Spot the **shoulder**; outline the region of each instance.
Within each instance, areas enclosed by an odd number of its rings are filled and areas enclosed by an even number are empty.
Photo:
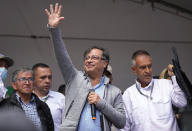
[[[0,102],[0,108],[3,109],[13,109],[13,107],[19,107],[20,109],[20,105],[18,101],[16,100],[16,96],[11,96],[11,97],[4,99]]]
[[[115,91],[122,91],[116,86],[111,84],[107,84],[108,88]]]
[[[47,104],[39,99],[38,96],[33,93],[32,94],[33,97],[34,95],[36,103],[38,109],[39,108],[47,108],[48,107],[49,108]]]
[[[171,80],[165,79],[153,79],[155,83],[156,82],[169,82]]]
[[[113,95],[111,96],[116,96],[123,93],[122,92],[118,87],[117,87],[113,85],[109,84],[107,84],[107,89],[109,94],[110,93]]]
[[[130,86],[123,92],[126,93],[127,93],[131,91],[135,90],[136,86],[136,84],[134,84]]]
[[[49,90],[49,94],[54,96],[63,97],[63,93],[62,95],[60,92]]]
[[[75,83],[87,80],[88,79],[88,75],[83,71],[77,70],[76,68],[75,72],[76,72],[74,77],[72,81],[70,82]],[[66,86],[67,86],[67,85],[66,84]]]
[[[56,98],[57,99],[64,99],[66,97],[64,95],[59,92],[50,90],[49,93],[51,96]]]
[[[76,74],[76,79],[78,79],[87,80],[88,76],[84,71],[77,70],[76,72],[77,76]]]
[[[154,83],[156,86],[160,86],[161,88],[165,87],[165,89],[168,85],[172,84],[172,81],[171,80],[163,79],[154,79]]]
[[[10,98],[6,98],[8,99],[3,99],[0,103],[0,107],[2,107],[10,102]]]
[[[134,93],[136,89],[136,84],[134,84],[130,86],[124,91],[123,96],[123,98],[129,97],[131,94],[136,94]]]

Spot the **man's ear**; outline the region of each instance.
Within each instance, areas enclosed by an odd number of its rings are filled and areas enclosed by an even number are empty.
[[[11,84],[14,89],[17,90],[16,84],[13,82]]]
[[[136,73],[136,66],[132,65],[131,68],[132,71],[135,75]]]

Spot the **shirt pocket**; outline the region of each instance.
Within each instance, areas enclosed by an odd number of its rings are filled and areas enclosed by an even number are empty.
[[[152,100],[151,113],[153,114],[152,118],[153,117],[160,120],[165,119],[169,119],[170,117],[171,115],[172,117],[172,105],[170,100],[168,99],[155,99],[157,100]]]

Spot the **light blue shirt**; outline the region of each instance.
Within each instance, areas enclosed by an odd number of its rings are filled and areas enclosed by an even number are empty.
[[[87,100],[84,108],[82,112],[79,125],[78,130],[79,131],[101,131],[102,129],[101,130],[100,118],[100,114],[98,110],[96,108],[96,119],[94,120],[92,120],[91,111],[91,107]],[[92,88],[95,90],[95,91],[99,96],[101,98],[103,97],[104,89],[104,77],[102,77],[99,84]]]

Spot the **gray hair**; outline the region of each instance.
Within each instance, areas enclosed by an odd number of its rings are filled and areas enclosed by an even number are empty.
[[[132,56],[132,65],[135,66],[136,64],[136,57],[140,55],[144,55],[151,56],[146,50],[138,50],[134,52]]]
[[[19,74],[21,73],[28,72],[32,73],[32,77],[33,75],[33,71],[29,68],[24,68],[26,67],[22,68],[21,68],[14,71],[12,77],[12,82],[16,82],[17,79]]]

